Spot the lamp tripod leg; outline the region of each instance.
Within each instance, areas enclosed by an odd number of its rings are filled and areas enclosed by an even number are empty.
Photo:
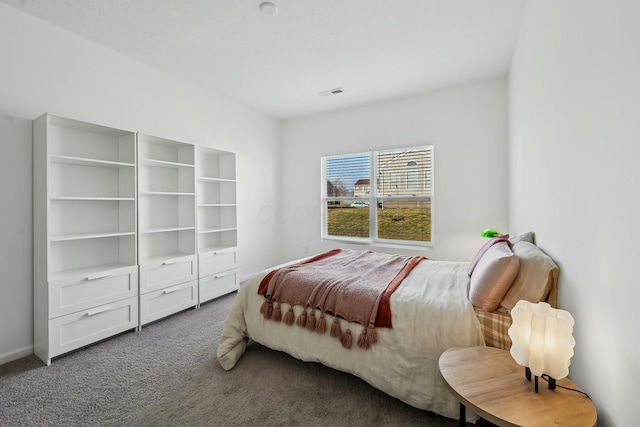
[[[546,378],[545,378],[543,373],[543,378],[548,381],[548,387],[551,391],[556,389],[556,379],[546,374]],[[532,373],[529,367],[525,367],[525,376],[529,382],[532,380]],[[538,391],[538,376],[535,376],[534,381],[535,392],[537,393]]]
[[[525,376],[528,381],[531,381],[532,377],[532,375],[531,371],[529,367],[525,367]],[[535,376],[534,379],[534,387],[536,394],[538,391],[538,376]],[[554,389],[555,387],[555,382],[554,384]]]

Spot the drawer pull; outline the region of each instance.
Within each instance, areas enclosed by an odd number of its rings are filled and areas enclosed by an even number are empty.
[[[215,275],[213,278],[215,279],[213,280],[218,279],[228,276],[233,273],[224,273],[223,274]]]
[[[104,306],[92,309],[86,312],[87,316],[91,316],[107,311],[111,310],[112,308],[109,304],[108,306]]]
[[[114,274],[110,272],[98,272],[100,273],[89,274],[85,279],[89,281],[98,279],[111,277]]]
[[[173,286],[175,287],[168,288],[163,291],[164,294],[167,294],[172,293],[181,289],[181,286],[179,285],[177,286]]]
[[[162,265],[168,265],[175,264],[181,261],[180,260],[178,257],[178,259],[174,259],[166,260],[162,262]]]

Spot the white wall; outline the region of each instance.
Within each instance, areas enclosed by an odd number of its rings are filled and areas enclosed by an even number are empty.
[[[434,250],[423,250],[420,254],[433,259],[463,260],[472,258],[479,247],[484,243],[479,234],[482,229],[489,227],[507,230],[507,83],[504,77],[348,110],[286,121],[283,125],[283,205],[280,211],[264,211],[264,221],[283,223],[284,258],[292,259],[334,247],[350,247],[336,242],[322,242],[320,238],[320,156],[364,151],[374,149],[434,144],[434,199],[432,229]],[[387,249],[394,252],[409,252]]]
[[[259,216],[262,206],[279,204],[280,176],[280,122],[201,88],[188,84],[78,36],[50,25],[0,3],[0,141],[2,148],[0,159],[0,286],[2,290],[0,301],[0,364],[31,353],[33,341],[32,334],[32,164],[31,120],[46,112],[71,118],[237,152],[240,275],[244,276],[279,262],[280,231],[278,223],[261,222]]]
[[[640,39],[640,2],[633,0],[600,1],[596,0],[542,0],[529,2],[510,74],[510,141],[512,170],[510,176],[510,206],[512,231],[535,230],[538,244],[553,256],[560,266],[559,305],[571,312],[576,322],[574,333],[577,342],[569,376],[593,398],[598,409],[598,426],[637,426],[638,385],[640,381],[639,322],[637,317],[640,292],[638,273],[640,230],[640,56],[638,48]]]

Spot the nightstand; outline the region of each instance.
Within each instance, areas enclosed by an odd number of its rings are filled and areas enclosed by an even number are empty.
[[[520,426],[545,427],[553,425],[595,426],[597,418],[596,410],[591,400],[583,394],[559,387],[578,388],[572,381],[566,378],[557,381],[558,388],[550,391],[543,382],[537,394],[532,383],[525,378],[524,369],[515,362],[508,351],[490,347],[477,347],[455,348],[444,351],[439,360],[439,367],[446,386],[460,402],[460,426],[465,426],[466,406],[483,418],[499,426]]]

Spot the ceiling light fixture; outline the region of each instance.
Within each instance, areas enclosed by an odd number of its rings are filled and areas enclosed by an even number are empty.
[[[268,2],[262,2],[259,6],[260,11],[265,14],[268,15],[275,15],[278,13],[278,9],[276,5],[274,3],[270,2],[266,1]]]

